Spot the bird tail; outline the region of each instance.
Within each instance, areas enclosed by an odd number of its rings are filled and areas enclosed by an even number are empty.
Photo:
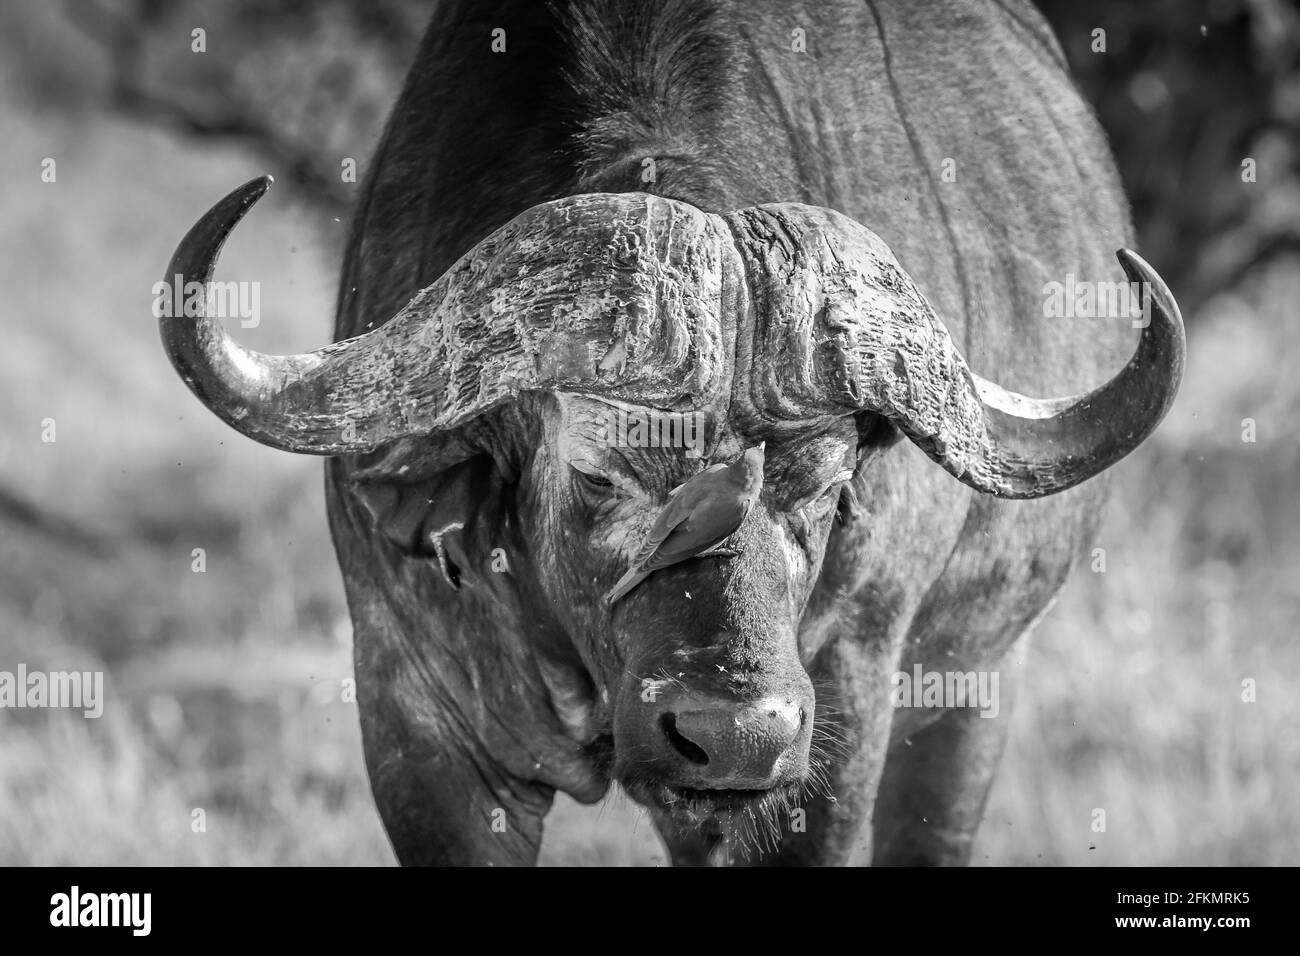
[[[630,568],[605,597],[606,602],[611,605],[619,600],[638,585],[644,578],[648,576],[648,572],[643,571],[635,566]]]

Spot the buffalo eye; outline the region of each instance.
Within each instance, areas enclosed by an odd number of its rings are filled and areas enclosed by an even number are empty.
[[[817,497],[813,499],[804,507],[809,514],[819,517],[828,512],[830,508],[839,502],[842,487],[853,478],[853,469],[845,469],[836,475]]]
[[[607,498],[616,485],[606,476],[596,471],[571,466],[573,482],[580,496],[589,504],[595,504]]]
[[[822,514],[837,500],[839,491],[838,483],[833,483],[824,490],[819,496],[809,503],[808,507],[811,512],[815,514]]]
[[[816,497],[809,500],[789,513],[787,520],[796,538],[804,548],[808,546],[809,534],[813,526],[823,518],[831,506],[837,499],[835,486],[831,486]]]
[[[811,527],[822,520],[842,503],[842,492],[853,476],[853,472],[846,469],[835,476],[827,486],[816,496],[795,511],[792,525],[801,542],[807,545],[807,537]]]

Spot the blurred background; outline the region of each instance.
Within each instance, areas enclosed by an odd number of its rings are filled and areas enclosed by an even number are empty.
[[[351,674],[349,620],[325,522],[320,461],[274,453],[234,434],[192,398],[162,356],[149,293],[185,228],[228,188],[266,171],[280,184],[222,259],[226,276],[261,275],[263,324],[237,333],[261,351],[304,351],[327,341],[341,247],[356,186],[339,177],[345,158],[364,168],[430,11],[428,0],[6,1],[0,8],[0,547],[0,670],[104,670],[108,705],[98,721],[60,710],[0,710],[0,864],[388,864],[394,861],[367,790],[355,708],[340,691]],[[1032,670],[975,853],[986,864],[1300,864],[1300,213],[1300,14],[1291,0],[1158,0],[1149,3],[1040,1],[1113,144],[1147,257],[1174,288],[1189,324],[1190,361],[1180,398],[1158,434],[1115,470],[1115,496],[1098,541],[1105,567],[1083,565],[1023,651]],[[647,818],[617,794],[591,809],[560,797],[548,824],[543,863],[647,864],[665,861]],[[1106,809],[1106,832],[1093,832],[1093,808]],[[204,54],[192,52],[194,27],[206,30]],[[192,571],[194,548],[206,552],[206,572]],[[55,182],[41,180],[46,158],[55,159]]]

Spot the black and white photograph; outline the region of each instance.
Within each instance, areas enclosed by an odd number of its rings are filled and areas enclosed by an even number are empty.
[[[1102,925],[1157,918],[1218,935],[1250,927],[1251,906],[1226,873],[1300,865],[1300,6],[1279,0],[0,0],[0,867],[61,873],[30,923],[149,935],[148,894],[109,899],[118,868],[353,867],[840,867],[1113,868],[1114,889],[1088,912]],[[1209,878],[1123,881],[1142,868],[1214,868]]]

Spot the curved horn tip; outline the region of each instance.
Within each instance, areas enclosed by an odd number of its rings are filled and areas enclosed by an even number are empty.
[[[211,208],[207,218],[212,217],[228,220],[232,228],[260,198],[264,196],[275,180],[268,173],[254,178],[233,190]]]
[[[1182,328],[1182,316],[1176,300],[1168,286],[1153,267],[1144,259],[1131,249],[1121,247],[1115,254],[1123,270],[1131,282],[1143,283],[1151,288],[1153,297],[1168,316],[1178,327]]]
[[[234,190],[226,197],[226,201],[236,201],[241,208],[245,210],[260,199],[274,183],[274,178],[269,174],[264,174],[250,180]]]
[[[1118,260],[1127,273],[1137,272],[1142,275],[1148,275],[1158,278],[1154,268],[1143,258],[1133,250],[1125,247],[1118,248],[1115,254]]]
[[[1186,335],[1179,307],[1167,285],[1149,263],[1130,249],[1120,248],[1115,253],[1130,283],[1141,284],[1144,322],[1136,352],[1122,371],[1103,386],[1072,398],[1039,400],[1009,392],[968,372],[983,408],[990,451],[981,455],[980,468],[963,471],[921,446],[960,479],[979,490],[1005,498],[1035,498],[1063,491],[1085,481],[1124,458],[1152,433],[1171,408],[1181,382],[1186,354]]]
[[[207,211],[190,229],[175,250],[163,280],[169,282],[176,273],[206,282],[215,266],[216,260],[229,234],[274,182],[270,175],[261,175],[231,191]]]
[[[274,177],[270,174],[263,174],[252,179],[236,190],[236,192],[254,194],[260,198],[274,183]]]

